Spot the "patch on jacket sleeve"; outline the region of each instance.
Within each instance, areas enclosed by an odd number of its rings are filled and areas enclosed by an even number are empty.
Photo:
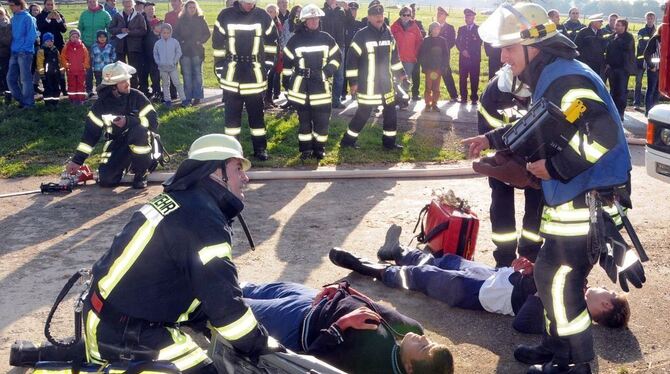
[[[179,208],[179,204],[175,201],[168,195],[164,193],[162,193],[150,200],[149,204],[159,212],[162,216],[166,216]]]

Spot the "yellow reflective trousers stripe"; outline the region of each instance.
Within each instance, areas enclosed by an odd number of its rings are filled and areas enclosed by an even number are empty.
[[[555,274],[552,283],[551,293],[552,291],[553,310],[556,321],[557,332],[559,336],[565,336],[574,335],[582,332],[589,328],[591,324],[591,320],[586,308],[575,318],[572,320],[568,320],[564,300],[565,283],[567,276],[573,269],[568,266],[562,265]]]
[[[89,362],[102,363],[103,361],[98,348],[97,335],[97,330],[100,320],[98,316],[90,309],[86,317],[85,336],[85,340],[87,359]]]
[[[528,231],[529,230],[522,229],[521,234],[522,237],[527,240],[538,243],[541,243],[543,240],[541,236],[534,232]]]
[[[500,233],[492,232],[491,237],[493,242],[497,242],[500,243],[516,241],[517,239],[517,235],[516,231],[514,232],[504,233]]]
[[[174,343],[164,348],[159,351],[158,360],[170,361],[181,371],[187,370],[199,364],[208,358],[206,354],[189,336],[174,328],[166,328],[171,335]]]

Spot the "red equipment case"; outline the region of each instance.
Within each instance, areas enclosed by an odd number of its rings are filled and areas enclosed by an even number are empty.
[[[437,200],[433,200],[421,210],[414,232],[420,224],[421,226],[421,231],[416,237],[419,242],[427,245],[430,249],[432,253],[455,254],[469,260],[473,260],[474,256],[479,225],[479,220],[476,214],[467,208],[457,207],[441,203]]]

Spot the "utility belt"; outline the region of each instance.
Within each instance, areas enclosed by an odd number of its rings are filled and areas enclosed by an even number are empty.
[[[239,55],[227,54],[224,61],[231,62],[247,63],[258,62],[260,58],[256,55]]]
[[[322,79],[322,74],[320,74],[324,71],[322,69],[300,68],[295,68],[294,71],[297,75],[301,76],[307,79],[313,78],[318,79]]]
[[[97,288],[92,288],[90,292],[88,303],[92,310],[102,321],[114,324],[120,324],[145,327],[167,327],[178,328],[180,323],[172,322],[155,322],[140,318],[133,317],[121,312],[103,298],[100,294]]]

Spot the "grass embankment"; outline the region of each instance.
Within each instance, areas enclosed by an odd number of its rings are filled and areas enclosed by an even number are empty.
[[[61,172],[64,164],[76,148],[83,129],[87,106],[74,106],[62,101],[57,110],[51,111],[40,105],[30,110],[21,110],[14,107],[0,107],[0,177],[51,175]],[[329,165],[376,163],[391,164],[401,162],[444,162],[463,158],[460,146],[455,141],[443,142],[429,135],[422,135],[400,131],[398,141],[406,147],[401,151],[384,151],[381,146],[381,127],[369,125],[361,134],[358,142],[362,149],[339,149],[339,141],[346,130],[347,120],[339,118],[331,121],[329,139],[326,148],[328,155],[320,164]],[[224,107],[186,108],[177,108],[169,110],[158,106],[161,135],[165,146],[174,159],[166,168],[173,169],[184,159],[193,140],[202,135],[222,132]],[[272,158],[266,162],[254,162],[255,167],[288,167],[302,164],[298,156],[297,131],[298,123],[296,114],[266,115],[268,134],[268,150]],[[243,123],[242,141],[247,155],[252,154],[250,137],[245,117]],[[93,167],[97,167],[103,141],[99,143],[87,163]],[[316,160],[308,160],[306,165],[317,166]]]

